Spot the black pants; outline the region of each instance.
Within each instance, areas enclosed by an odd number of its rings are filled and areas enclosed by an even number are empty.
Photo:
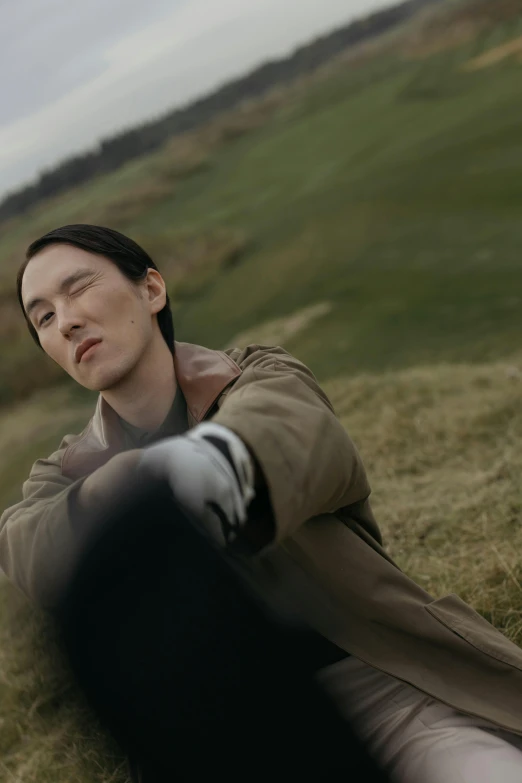
[[[314,681],[313,675],[317,665],[317,639],[311,631],[286,627],[272,617],[224,559],[204,539],[173,500],[168,487],[159,483],[122,501],[119,510],[107,516],[100,535],[85,552],[58,616],[72,668],[92,707],[132,760],[135,779],[147,783],[206,780],[210,773],[234,780],[271,776],[275,781],[289,774],[293,779],[345,775],[344,780],[384,783],[385,778]]]

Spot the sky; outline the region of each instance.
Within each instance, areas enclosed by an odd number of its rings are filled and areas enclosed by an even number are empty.
[[[186,103],[271,58],[283,56],[317,36],[381,7],[393,5],[399,0],[15,0],[0,0],[0,196],[34,178],[40,172],[72,154],[93,148],[99,140]]]

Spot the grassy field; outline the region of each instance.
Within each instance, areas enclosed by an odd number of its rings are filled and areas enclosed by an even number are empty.
[[[87,418],[90,402],[67,387],[52,389],[59,375],[36,351],[15,318],[11,282],[25,244],[48,228],[68,222],[91,221],[114,225],[143,243],[164,269],[174,301],[178,338],[218,347],[255,341],[281,344],[311,365],[326,387],[365,460],[374,489],[374,506],[394,558],[435,596],[454,590],[517,642],[522,643],[521,491],[519,478],[522,465],[522,295],[520,285],[522,234],[522,128],[521,77],[522,3],[502,0],[492,4],[448,3],[452,24],[435,16],[331,66],[326,73],[219,120],[204,129],[5,225],[0,233],[0,297],[0,337],[4,337],[0,368],[0,507],[12,502],[35,456],[51,451],[61,432],[78,430]],[[6,585],[0,593],[0,780],[59,783],[126,780],[117,760],[84,714],[54,655],[45,623]]]

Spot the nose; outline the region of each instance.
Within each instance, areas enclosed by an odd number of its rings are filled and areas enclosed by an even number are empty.
[[[56,314],[58,329],[66,339],[70,339],[75,330],[81,329],[83,325],[81,316],[70,307],[66,306],[62,306],[61,308],[56,310]]]

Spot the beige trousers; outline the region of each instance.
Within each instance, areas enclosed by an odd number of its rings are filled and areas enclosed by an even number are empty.
[[[522,783],[522,738],[501,730],[483,720],[462,714],[403,683],[370,667],[353,656],[323,670],[319,675],[321,683],[334,699],[343,714],[352,719],[355,727],[368,742],[376,757],[397,783]]]

